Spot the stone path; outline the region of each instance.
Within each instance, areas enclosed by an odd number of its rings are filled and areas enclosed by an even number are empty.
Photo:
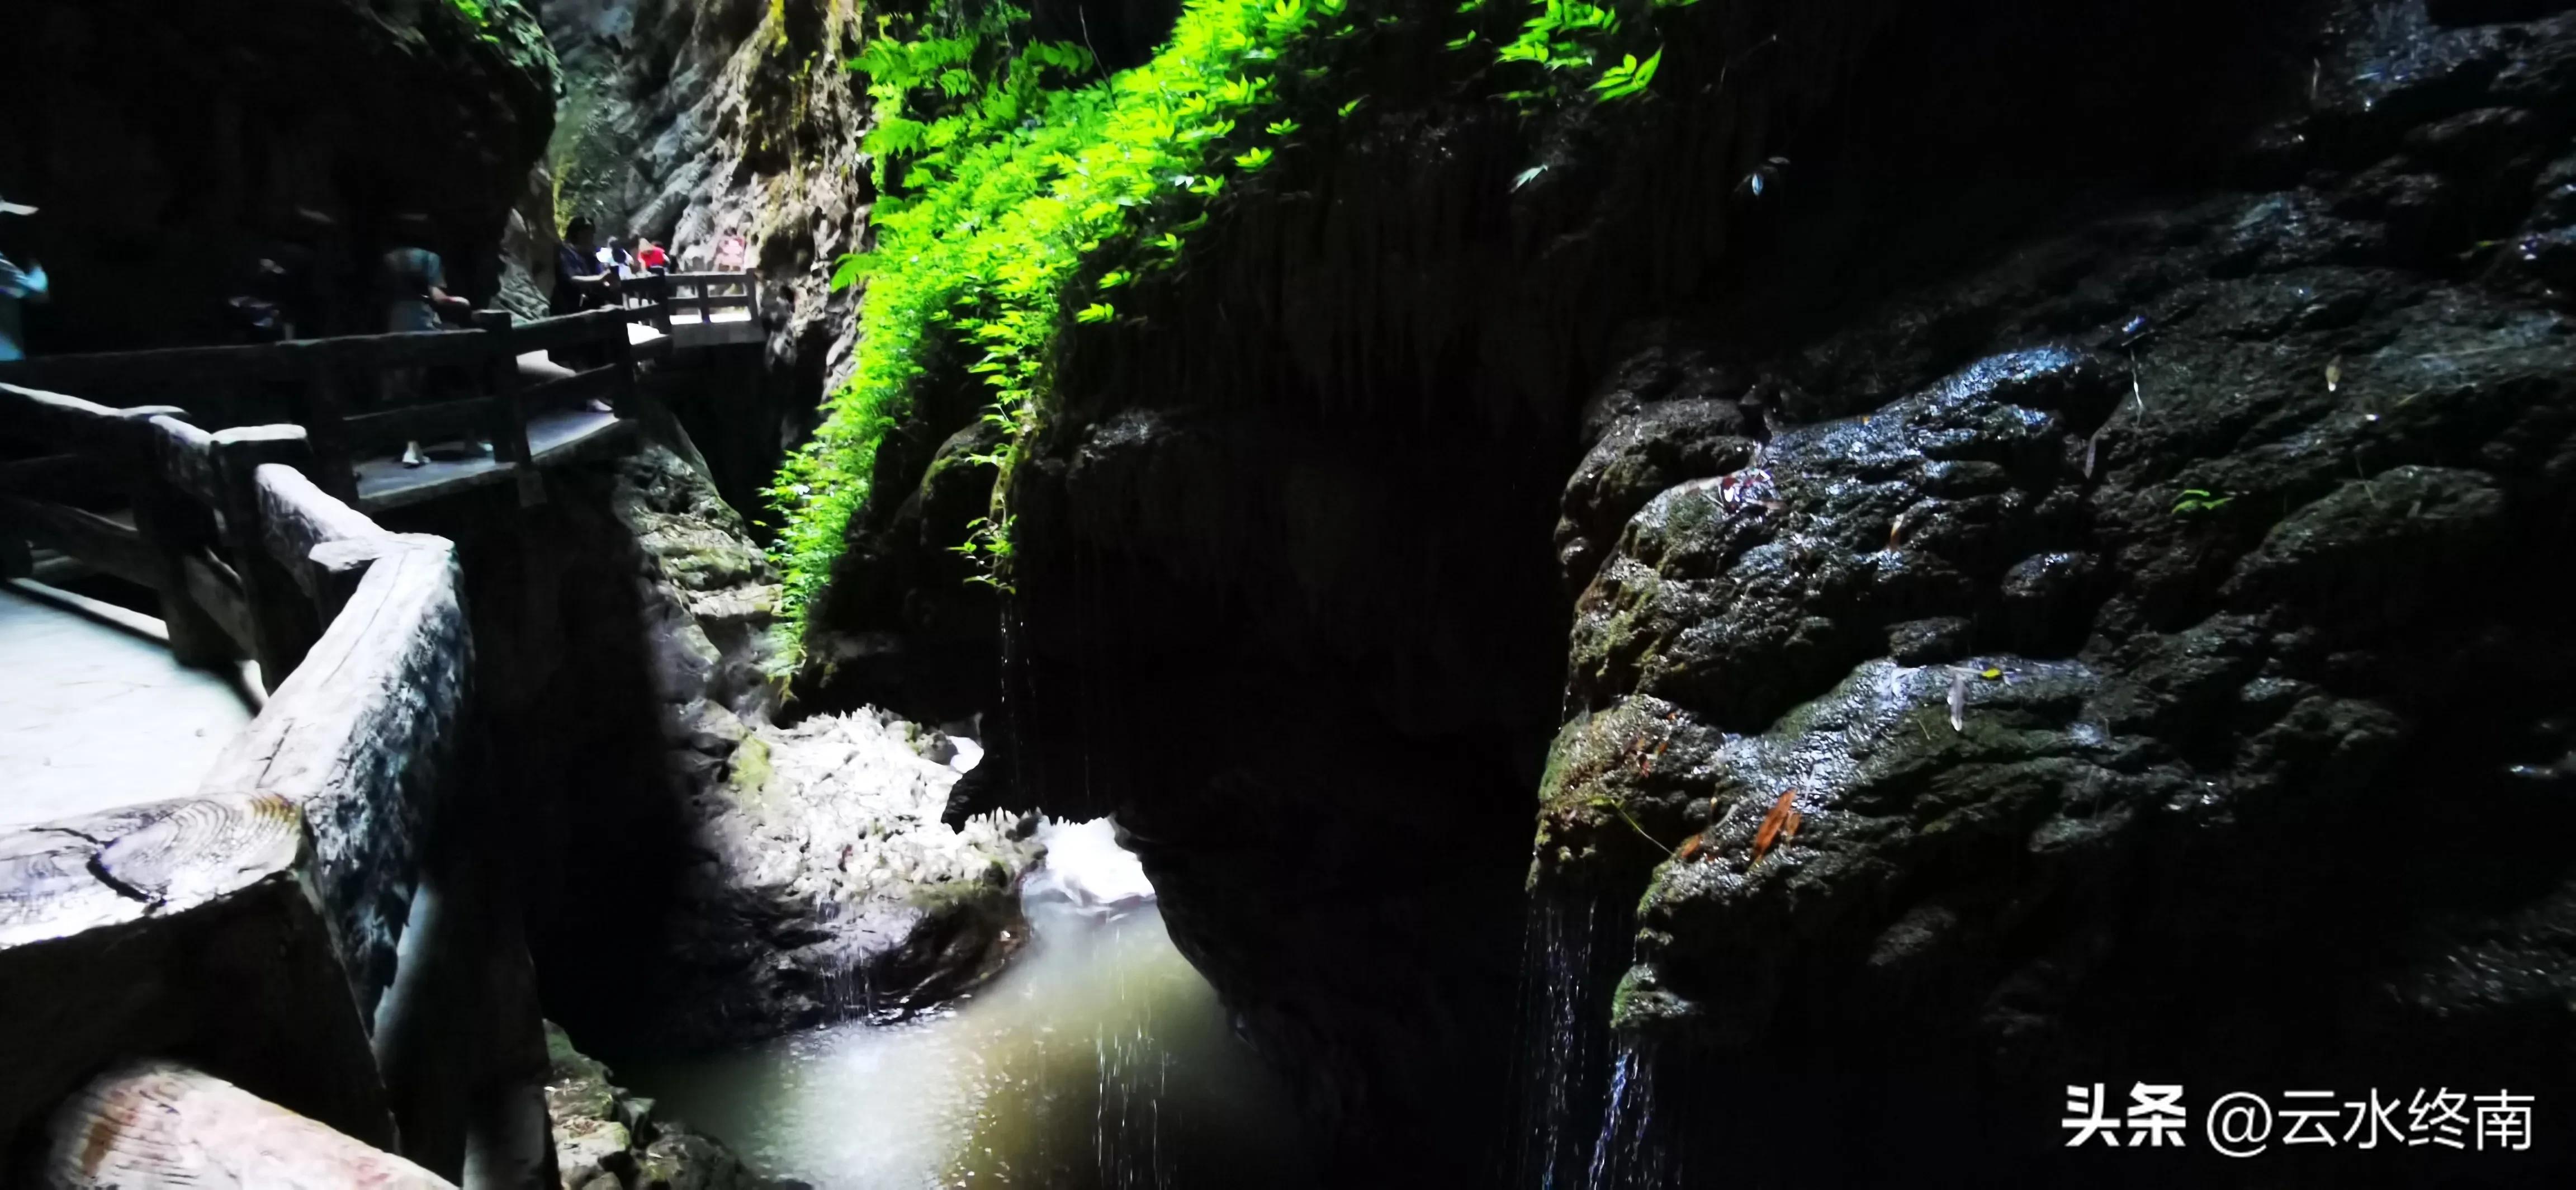
[[[0,707],[0,826],[39,822],[191,793],[217,754],[255,713],[240,683],[221,674],[179,666],[156,636],[160,621],[104,604],[88,615],[32,593],[34,586],[0,582]]]

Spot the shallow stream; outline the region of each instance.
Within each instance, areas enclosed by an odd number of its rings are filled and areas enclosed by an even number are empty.
[[[891,1026],[855,1021],[783,1037],[748,1049],[675,1063],[621,1065],[621,1082],[658,1101],[659,1113],[723,1139],[762,1174],[802,1179],[821,1190],[912,1190],[923,1187],[1170,1188],[1221,1186],[1231,1190],[1310,1185],[1283,1087],[1233,1031],[1213,990],[1171,945],[1143,874],[1102,822],[1045,826],[1049,857],[1024,885],[1023,906],[1036,934],[993,984],[942,1009]]]

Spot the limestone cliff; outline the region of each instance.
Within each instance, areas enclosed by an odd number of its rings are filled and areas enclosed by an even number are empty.
[[[1006,494],[1018,518],[1007,596],[966,595],[943,550],[988,494],[976,389],[926,392],[878,468],[817,621],[806,705],[852,706],[882,694],[990,714],[995,748],[956,803],[1116,814],[1156,882],[1172,935],[1296,1084],[1337,1171],[1381,1181],[1623,1186],[2241,1178],[2196,1164],[2068,1165],[2050,1128],[2066,1084],[2171,1076],[2198,1085],[2442,1083],[2565,1094],[2569,1085],[2570,633],[2538,568],[2576,519],[2567,293],[2576,288],[2576,20],[2561,5],[2399,1],[1919,4],[1712,4],[1676,22],[1650,99],[1523,113],[1411,10],[1389,12],[1347,65],[1368,99],[1221,204],[1179,269],[1121,292],[1117,320],[1068,340]],[[761,266],[799,269],[798,312],[840,317],[810,284],[863,216],[854,170],[821,180],[832,209],[794,207],[776,182],[851,149],[847,15],[795,6],[548,8],[618,46],[593,176],[621,218],[795,209],[817,234],[762,238]],[[735,120],[657,112],[639,78]],[[2292,1177],[2361,1177],[2357,1155],[2318,1154]],[[2442,1178],[2443,1155],[2394,1154],[2389,1177]],[[2565,1160],[2500,1158],[2502,1176],[2546,1180]],[[697,161],[715,199],[666,199]]]
[[[2567,1086],[2567,632],[2551,586],[2519,574],[2571,524],[2566,252],[2576,26],[2558,7],[2392,3],[1908,6],[1855,2],[1714,7],[1668,45],[1655,102],[1531,119],[1480,99],[1435,37],[1389,33],[1360,64],[1371,106],[1223,208],[1173,279],[1121,291],[1118,324],[1072,340],[1008,493],[1018,517],[993,777],[972,802],[1119,814],[1159,887],[1172,934],[1299,1086],[1345,1169],[1452,1179],[1633,1185],[2094,1177],[2057,1161],[2063,1086],[2168,1069],[2196,1083],[2320,1080]],[[930,486],[880,480],[881,501],[929,507]]]
[[[952,786],[980,753],[972,742],[880,712],[808,716],[790,727],[772,724],[781,691],[769,669],[775,577],[741,520],[692,466],[660,445],[641,444],[549,473],[547,503],[521,509],[507,492],[403,512],[405,526],[453,533],[464,551],[478,637],[502,827],[514,835],[531,918],[531,946],[549,1009],[602,1051],[618,1055],[713,1046],[852,1015],[902,1015],[990,976],[1021,937],[1014,892],[1036,854],[1015,818],[988,816],[956,832],[939,820]]]
[[[850,0],[540,0],[534,7],[564,64],[566,90],[546,162],[551,205],[543,238],[576,213],[596,219],[602,236],[646,236],[669,246],[678,269],[708,269],[723,238],[738,235],[747,245],[746,265],[760,276],[770,337],[759,368],[723,381],[721,417],[684,409],[729,502],[756,515],[766,506],[758,494],[786,449],[812,428],[815,405],[848,364],[854,293],[832,294],[827,284],[833,260],[861,243],[870,195],[858,148],[866,117],[863,81],[843,68],[861,36],[860,9]]]
[[[2576,1021],[2567,1011],[2571,859],[2559,813],[2571,776],[2571,636],[2552,586],[2527,574],[2576,517],[2576,356],[2560,276],[2576,113],[2576,20],[2431,19],[2412,5],[2335,5],[2246,32],[2251,103],[2231,111],[2149,105],[2116,156],[2073,151],[2046,175],[1981,176],[1910,155],[1902,138],[1958,149],[1900,118],[1788,150],[1801,169],[1767,240],[1707,315],[1676,320],[1603,383],[1557,542],[1575,600],[1567,723],[1544,787],[1531,960],[1544,973],[1553,1086],[1534,1171],[1584,1169],[1598,1186],[1698,1185],[1720,1163],[1755,1184],[1940,1180],[2159,1184],[2249,1177],[2201,1148],[2168,1164],[2092,1165],[2036,1131],[2074,1084],[2158,1077],[2187,1083],[2202,1106],[2238,1085],[2362,1086],[2399,1077],[2458,1085],[2564,1086]],[[2444,1149],[2369,1164],[2351,1150],[2302,1157],[2309,1178],[2448,1177]],[[2478,1177],[2549,1179],[2565,1158],[2488,1154]],[[2010,68],[2010,57],[1945,59],[1944,70]],[[2042,70],[2052,102],[2087,92]],[[1749,1122],[1782,1101],[1813,1113]]]

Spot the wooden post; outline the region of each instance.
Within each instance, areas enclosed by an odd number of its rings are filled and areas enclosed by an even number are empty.
[[[43,1176],[46,1186],[96,1188],[186,1184],[210,1187],[268,1187],[297,1190],[363,1186],[392,1190],[453,1190],[452,1184],[407,1160],[375,1148],[207,1074],[165,1061],[142,1061],[109,1070],[64,1102],[50,1122]]]
[[[672,277],[667,273],[654,275],[650,293],[653,301],[652,325],[667,338],[671,332],[671,300],[673,285]]]
[[[188,496],[180,481],[180,473],[212,462],[199,456],[183,459],[175,456],[195,453],[186,446],[169,440],[153,419],[166,415],[184,424],[185,412],[170,407],[142,407],[120,411],[135,428],[131,438],[137,445],[126,460],[135,527],[149,553],[151,577],[174,658],[184,665],[211,666],[238,656],[234,643],[189,591],[185,559],[217,543],[217,532],[209,508]],[[191,426],[173,425],[170,432],[196,433]]]
[[[619,368],[616,411],[620,418],[640,421],[647,436],[674,452],[712,484],[712,472],[669,407],[638,375],[632,343],[622,325],[616,328],[615,355]]]
[[[637,382],[635,354],[627,323],[619,322],[611,326],[610,359],[618,369],[615,406],[620,416],[629,417],[637,416],[642,410],[634,404],[641,389]]]
[[[513,317],[507,311],[478,311],[474,316],[475,325],[488,336],[491,344],[481,383],[491,402],[491,416],[487,426],[497,460],[515,468],[519,505],[525,509],[546,502],[542,477],[535,466],[527,435],[527,410],[519,394],[520,380],[512,337]]]
[[[135,525],[152,557],[153,581],[172,654],[181,664],[201,667],[222,663],[238,655],[231,640],[188,591],[185,558],[217,543],[215,523],[205,507],[193,502],[156,468],[137,476],[131,493]]]
[[[324,491],[353,506],[358,504],[357,481],[344,423],[348,410],[346,380],[338,364],[327,358],[318,358],[309,371],[303,417],[313,460],[313,478]]]
[[[319,635],[317,615],[288,572],[268,553],[261,532],[256,467],[267,462],[304,466],[311,454],[304,431],[295,427],[269,426],[228,429],[213,436],[223,501],[224,541],[248,611],[255,657],[261,668],[263,686],[273,692],[283,683]]]

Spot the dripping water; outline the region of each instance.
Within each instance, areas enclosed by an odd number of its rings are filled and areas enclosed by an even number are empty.
[[[1523,1123],[1515,1184],[1528,1190],[1578,1190],[1591,1184],[1591,1166],[1605,1106],[1613,1059],[1609,1025],[1611,993],[1631,960],[1631,898],[1545,880],[1533,892],[1525,935],[1519,1056]]]
[[[1598,1137],[1593,1146],[1587,1181],[1587,1190],[1623,1190],[1686,1185],[1687,1174],[1678,1154],[1658,1127],[1656,1077],[1658,1064],[1653,1049],[1641,1043],[1623,1039],[1610,1066],[1610,1083]]]

